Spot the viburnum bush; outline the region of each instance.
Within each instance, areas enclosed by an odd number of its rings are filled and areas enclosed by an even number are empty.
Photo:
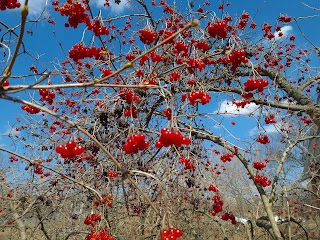
[[[320,76],[317,70],[319,50],[313,42],[304,35],[299,17],[279,12],[276,18],[261,19],[254,17],[256,13],[234,8],[232,2],[213,3],[213,1],[176,1],[108,0],[104,1],[72,0],[51,1],[36,17],[32,11],[31,1],[0,1],[0,71],[1,120],[8,117],[10,126],[3,135],[6,140],[0,146],[4,166],[0,173],[1,200],[0,205],[0,228],[10,237],[17,230],[21,239],[43,238],[50,239],[84,238],[97,240],[112,239],[215,239],[232,238],[233,225],[238,223],[237,217],[246,217],[262,229],[254,232],[268,231],[275,240],[289,237],[277,225],[275,216],[298,219],[312,208],[319,210],[319,145],[320,108],[317,97],[320,89]],[[297,176],[302,176],[302,167],[306,176],[313,185],[311,189],[298,185]],[[297,201],[304,191],[311,193],[312,197]],[[267,224],[257,224],[264,217],[269,220]],[[314,234],[313,229],[308,229],[307,234]],[[27,221],[32,215],[35,221]]]

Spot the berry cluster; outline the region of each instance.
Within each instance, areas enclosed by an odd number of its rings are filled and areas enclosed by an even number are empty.
[[[277,121],[273,118],[276,117],[272,114],[271,114],[266,118],[265,119],[265,123],[268,124],[277,123]]]
[[[145,141],[145,135],[141,134],[134,134],[128,137],[126,144],[123,145],[122,150],[123,150],[127,153],[125,154],[135,154],[142,150],[146,149],[149,145],[149,142]]]
[[[212,216],[216,216],[217,213],[222,212],[224,203],[221,199],[219,195],[214,196],[212,199],[214,202],[214,204],[212,206],[212,213],[211,211]]]
[[[134,100],[134,102],[139,103],[140,100],[139,97],[134,94],[132,90],[125,89],[121,89],[119,93],[120,98],[126,101],[126,103],[131,104]]]
[[[56,148],[56,152],[60,154],[62,158],[73,158],[77,155],[81,155],[84,151],[85,150],[83,146],[79,145],[78,147],[75,142],[70,140],[70,141],[67,142],[65,146],[60,144]]]
[[[189,46],[188,45],[183,43],[184,42],[176,42],[175,45],[174,51],[172,51],[176,54],[180,54],[182,52],[181,56],[183,57],[188,56],[188,50]]]
[[[230,69],[231,71],[235,71],[240,64],[243,63],[245,64],[248,63],[248,58],[246,56],[246,51],[243,49],[238,49],[234,51],[229,55],[229,59],[230,59],[232,65]]]
[[[224,39],[225,38],[227,37],[229,26],[228,26],[226,21],[220,20],[219,20],[214,23],[208,23],[208,32],[211,37],[217,37],[217,36]]]
[[[95,36],[98,36],[105,35],[109,35],[109,30],[105,27],[107,26],[102,25],[100,20],[95,20],[91,22],[86,26],[88,26],[88,30],[94,31],[93,32]]]
[[[10,82],[6,80],[4,81],[2,86],[4,87],[8,87],[10,84]]]
[[[0,10],[3,11],[7,9],[11,9],[20,8],[21,4],[21,3],[16,0],[1,0],[0,3]]]
[[[265,86],[266,88],[269,84],[267,80],[261,79],[249,79],[244,83],[245,89],[243,89],[247,92],[253,91],[257,89],[259,91],[257,92],[262,92]]]
[[[177,81],[180,79],[180,74],[178,72],[174,71],[171,73],[170,80],[170,82]]]
[[[208,94],[203,91],[196,91],[189,93],[187,96],[189,100],[191,105],[195,105],[197,101],[200,101],[202,105],[204,105],[210,102],[211,98],[209,94]]]
[[[227,212],[225,213],[221,216],[222,221],[223,220],[226,221],[231,220],[232,224],[236,225],[235,224],[237,223],[235,219],[235,217],[231,212]]]
[[[101,220],[101,215],[92,213],[91,215],[86,216],[84,223],[86,225],[91,225],[93,227],[95,226],[96,222]]]
[[[171,120],[172,118],[172,112],[171,108],[167,108],[162,111],[165,115],[168,120]]]
[[[282,15],[277,19],[281,22],[288,23],[290,23],[292,19],[292,17]]]
[[[160,62],[164,61],[163,57],[159,54],[155,54],[153,51],[150,53],[152,62]]]
[[[263,176],[257,174],[254,179],[254,182],[258,183],[264,187],[270,186],[272,182],[267,177]]]
[[[163,240],[175,240],[181,237],[183,233],[181,229],[172,227],[173,228],[167,229],[165,229],[161,231],[160,239]]]
[[[184,164],[184,170],[188,170],[195,171],[196,169],[196,168],[195,164],[188,159],[181,157],[179,160],[180,163],[183,164]]]
[[[47,102],[51,105],[52,104],[55,97],[55,93],[51,91],[50,91],[47,89],[39,89],[39,93],[41,97],[40,100],[41,101],[45,101]]]
[[[260,137],[256,139],[256,142],[258,142],[262,144],[269,144],[270,142],[270,141],[267,135],[262,135],[264,136],[260,136]]]
[[[36,114],[40,112],[40,109],[39,109],[35,107],[23,105],[21,108],[23,110],[31,114]]]
[[[161,134],[159,139],[156,143],[156,148],[167,147],[171,146],[169,145],[174,145],[178,147],[179,147],[182,145],[189,145],[191,144],[191,140],[190,139],[185,137],[178,131],[171,131],[170,129],[164,128],[162,129],[161,130]]]
[[[302,117],[299,119],[302,121],[307,125],[311,124],[312,122],[313,121],[306,116]]]
[[[88,48],[86,47],[82,44],[75,44],[69,51],[69,57],[74,61],[76,62],[85,58],[90,58],[94,57],[96,60],[101,59],[101,49],[93,46],[93,47]]]
[[[212,184],[210,185],[209,185],[208,189],[209,191],[218,192],[219,191],[218,187]]]
[[[262,29],[264,32],[263,36],[266,37],[270,40],[274,38],[275,36],[272,32],[272,26],[266,23],[264,23],[262,27]]]
[[[138,112],[136,107],[134,106],[131,107],[130,105],[130,108],[129,108],[125,110],[124,111],[124,116],[128,117],[137,118],[138,116]]]
[[[145,29],[141,29],[140,31],[139,29],[139,35],[140,33],[139,37],[142,43],[143,42],[144,44],[151,45],[156,39],[156,35],[157,37],[156,33],[153,32]]]
[[[187,69],[190,74],[193,74],[195,70],[195,69],[199,69],[197,70],[202,71],[206,66],[206,64],[201,59],[195,58],[188,58],[186,61],[187,65],[188,63]]]
[[[234,154],[230,153],[227,153],[225,154],[220,157],[221,161],[225,162],[229,161],[227,162],[231,162],[232,157],[233,159]]]
[[[41,166],[40,168],[39,166],[35,168],[34,171],[35,174],[40,174],[38,175],[43,174],[43,170]]]
[[[241,95],[242,97],[243,98],[248,99],[253,97],[254,96],[252,92],[245,92]]]
[[[68,0],[63,6],[59,7],[59,2],[57,1],[51,2],[54,7],[55,11],[56,11],[60,12],[61,16],[67,16],[68,18],[68,23],[64,26],[69,27],[70,26],[74,28],[77,28],[78,24],[83,23],[87,24],[88,25],[90,24],[90,20],[89,15],[85,12],[87,11],[86,7],[79,2],[78,1],[74,1]]]
[[[10,156],[10,158],[9,156],[10,162],[17,162],[18,160],[18,158],[14,156]]]
[[[237,101],[233,100],[232,103],[233,104],[237,106],[238,107],[244,108],[246,105],[250,104],[250,101],[249,100]]]
[[[194,46],[195,48],[204,51],[202,52],[207,52],[210,48],[209,44],[207,42],[199,41],[201,42],[197,42]]]
[[[114,240],[114,237],[109,234],[105,229],[101,229],[103,230],[92,230],[90,234],[87,236],[87,240]]]
[[[249,14],[245,12],[240,16],[240,20],[238,24],[237,23],[237,28],[241,29],[242,30],[245,28],[248,22]]]
[[[115,171],[110,171],[107,173],[107,177],[112,178],[116,178],[118,175],[119,174]]]
[[[266,166],[266,164],[262,162],[258,162],[256,160],[253,164],[253,167],[258,170],[263,170]]]

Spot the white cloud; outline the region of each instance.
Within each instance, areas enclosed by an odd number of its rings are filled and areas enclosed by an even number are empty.
[[[28,3],[29,16],[39,16],[43,11],[45,7],[48,3],[48,0],[29,0]],[[21,4],[22,7],[24,4],[24,0],[19,0],[19,1]]]
[[[257,135],[257,133],[273,134],[278,132],[279,126],[279,124],[271,124],[263,126],[258,129],[258,127],[255,127],[249,131],[249,135],[252,136]]]
[[[258,111],[255,111],[260,107],[254,103],[247,104],[244,108],[240,107],[238,107],[234,104],[231,102],[227,100],[224,100],[224,101],[220,103],[219,109],[214,112],[214,113],[218,114],[235,115],[247,115],[254,114]]]
[[[276,32],[274,33],[275,37],[275,40],[278,40],[289,35],[289,34],[292,30],[293,29],[292,26],[286,25],[288,26],[284,26],[280,28],[282,29],[278,32]],[[281,31],[282,35],[280,38],[279,34]]]
[[[120,0],[122,1],[118,4],[113,0],[109,0],[110,5],[109,7],[105,6],[104,5],[106,1],[104,0],[92,0],[91,2],[97,6],[97,7],[109,9],[113,13],[118,14],[122,12],[127,8],[129,7],[129,0]]]

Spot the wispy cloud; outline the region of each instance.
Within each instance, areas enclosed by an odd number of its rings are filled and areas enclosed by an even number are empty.
[[[121,0],[119,4],[115,3],[115,1],[109,1],[110,5],[109,7],[105,7],[104,5],[106,1],[104,0],[92,0],[91,3],[92,3],[97,6],[97,7],[102,8],[110,9],[111,12],[117,14],[121,13],[122,12],[129,7],[129,0]]]
[[[262,128],[255,127],[249,131],[249,135],[252,136],[257,135],[257,133],[261,133],[272,134],[279,132],[279,130],[278,130],[280,126],[279,124],[269,124],[271,125],[267,125],[260,127]]]
[[[292,30],[293,29],[292,26],[286,25],[288,26],[284,26],[280,28],[282,29],[278,32],[276,32],[274,33],[275,37],[275,40],[278,40],[289,35],[289,34]],[[281,32],[282,36],[279,35]]]
[[[41,14],[47,5],[48,4],[48,0],[31,0],[28,2],[29,16],[39,16],[39,14]],[[19,0],[19,1],[21,4],[22,7],[24,3],[24,0]]]
[[[220,103],[219,109],[217,109],[214,113],[218,114],[235,115],[247,115],[254,114],[258,111],[255,111],[260,107],[254,103],[247,104],[244,108],[240,107],[238,107],[234,104],[231,102],[227,100],[224,100],[224,101]]]

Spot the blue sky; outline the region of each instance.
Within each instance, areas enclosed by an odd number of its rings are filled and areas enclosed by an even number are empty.
[[[28,49],[34,56],[41,55],[40,62],[33,61],[33,64],[38,67],[39,71],[52,68],[50,62],[57,59],[64,59],[63,54],[58,46],[57,41],[61,42],[66,51],[74,44],[80,41],[83,28],[80,27],[79,30],[67,29],[62,26],[67,19],[59,16],[53,11],[50,0],[46,10],[42,13],[42,17],[52,16],[55,20],[57,25],[48,24],[46,20],[31,25],[29,24],[27,30],[32,31],[32,35],[27,33],[24,40]],[[254,0],[242,1],[239,0],[235,1],[231,1],[231,5],[225,8],[231,16],[238,15],[247,10],[259,26],[265,22],[274,25],[280,13],[294,17],[309,16],[320,13],[316,11],[304,6],[300,0],[281,1],[273,0]],[[132,13],[133,8],[129,2],[122,0],[120,5],[114,4],[113,0],[110,0],[111,6],[110,8],[103,7],[104,0],[92,0],[93,10],[97,13],[100,8],[104,18],[117,16],[120,14]],[[1,100],[0,101],[1,110],[0,115],[0,133],[6,133],[8,130],[8,124],[13,124],[15,120],[22,112],[19,105]],[[319,46],[319,35],[317,26],[320,25],[320,18],[299,19],[299,26],[307,36],[314,44]],[[234,128],[239,136],[244,133],[238,129],[243,129],[247,134],[254,129],[254,121],[247,118],[240,118],[227,116],[220,118],[227,119],[225,123],[230,122],[236,119],[237,124]],[[37,19],[45,6],[47,0],[30,0],[29,3],[30,14],[28,19],[33,20]],[[0,12],[0,20],[12,27],[19,23],[20,17],[18,10]],[[14,74],[23,74],[29,67],[31,62],[30,58],[19,58],[14,70]],[[287,26],[287,34],[294,34],[297,38],[295,42],[298,46],[306,44],[294,22]],[[230,112],[233,107],[232,105],[227,105],[225,99],[220,98],[217,100],[223,104],[219,107]],[[222,13],[216,7],[223,1],[211,1],[211,9],[216,11],[218,16]],[[320,8],[320,4],[315,1],[307,0],[303,2],[308,5]],[[194,1],[196,6],[202,7],[203,1]],[[257,106],[251,105],[245,111],[249,112]],[[19,80],[10,80],[11,84],[17,84]],[[212,107],[212,112],[218,109],[217,105]],[[6,140],[0,137],[0,144]],[[34,79],[29,79],[25,81],[34,81]],[[171,4],[174,1],[166,1]],[[185,5],[189,1],[183,1]],[[55,31],[56,39],[54,36],[53,31]],[[158,4],[160,0],[155,0]],[[200,16],[195,13],[195,17]],[[274,132],[274,129],[269,130]]]

